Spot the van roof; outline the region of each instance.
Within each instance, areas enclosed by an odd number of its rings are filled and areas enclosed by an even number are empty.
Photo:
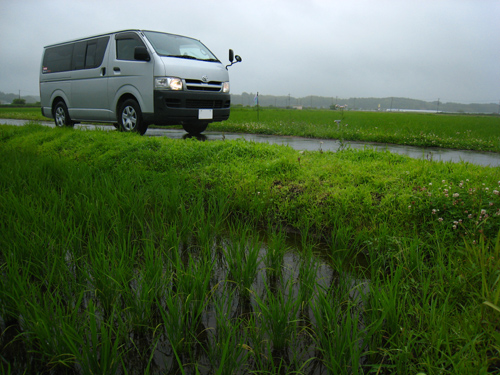
[[[123,29],[125,30],[113,31],[111,32],[94,35],[89,36],[61,42],[48,45],[44,46],[44,48],[54,47],[55,46],[62,45],[75,42],[82,41],[94,38],[106,36],[110,36],[118,33],[129,32],[137,32],[141,33],[147,31],[160,33],[173,35],[177,35],[181,36],[183,35],[151,30],[139,29]],[[196,39],[195,38],[187,37],[188,36],[183,36],[184,37],[192,39]]]

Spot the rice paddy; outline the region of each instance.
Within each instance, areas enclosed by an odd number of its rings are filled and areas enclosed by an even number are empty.
[[[289,135],[325,139],[336,139],[348,141],[364,141],[405,145],[421,147],[438,147],[454,149],[500,152],[500,115],[473,115],[434,113],[408,113],[319,110],[295,110],[271,108],[254,108],[236,108],[231,110],[231,116],[228,121],[211,124],[209,130],[263,134]]]
[[[0,329],[0,367],[4,373],[113,374],[451,374],[490,373],[500,372],[500,171],[496,168],[418,160],[370,149],[299,153],[288,147],[237,141],[206,142],[146,138],[130,134],[48,128],[34,125],[20,127],[0,126]]]

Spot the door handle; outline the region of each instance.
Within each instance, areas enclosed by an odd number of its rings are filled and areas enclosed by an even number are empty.
[[[114,66],[113,71],[119,73],[121,71],[119,67],[115,67]]]
[[[106,74],[106,69],[107,68],[103,67],[101,69],[101,76],[105,76]]]

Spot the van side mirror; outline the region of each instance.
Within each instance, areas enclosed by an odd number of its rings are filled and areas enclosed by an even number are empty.
[[[145,46],[136,46],[134,50],[134,59],[140,61],[150,61],[150,56]]]
[[[234,55],[234,53],[232,49],[229,49],[229,58],[230,64],[228,65],[226,65],[226,69],[228,69],[228,67],[233,65],[234,64],[242,61],[242,58],[238,55]],[[235,60],[237,61],[234,61]]]

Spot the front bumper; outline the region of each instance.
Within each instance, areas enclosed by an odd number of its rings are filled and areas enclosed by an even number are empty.
[[[150,123],[157,125],[172,125],[201,122],[215,122],[228,120],[230,112],[230,93],[195,93],[183,91],[166,91],[154,90],[154,114],[145,120]],[[211,109],[213,114],[213,119],[199,119],[199,109]]]

